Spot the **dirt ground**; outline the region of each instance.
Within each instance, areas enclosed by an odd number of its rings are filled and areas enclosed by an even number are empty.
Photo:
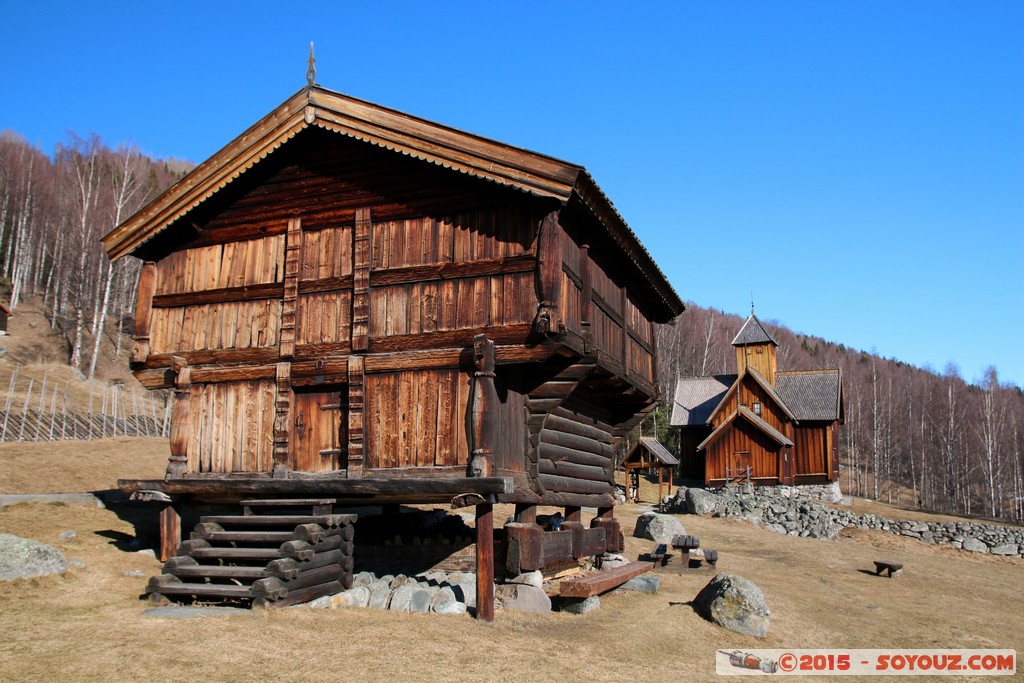
[[[739,521],[680,516],[686,530],[720,552],[719,570],[749,578],[762,588],[772,612],[770,633],[764,640],[735,634],[706,622],[687,604],[714,575],[703,571],[681,574],[661,569],[661,589],[657,594],[615,593],[601,597],[602,608],[581,617],[558,613],[539,615],[498,611],[493,625],[462,616],[399,614],[359,609],[329,611],[300,608],[184,620],[143,617],[148,604],[140,599],[148,577],[159,572],[159,562],[124,548],[136,531],[126,511],[27,503],[0,509],[0,530],[48,543],[86,564],[59,576],[0,583],[0,680],[159,681],[330,681],[663,681],[714,680],[715,651],[720,648],[1012,648],[1024,654],[1024,561],[972,554],[877,532],[852,532],[833,542],[778,536]],[[5,492],[44,482],[50,492],[110,488],[118,476],[160,476],[167,453],[163,440],[114,440],[84,444],[55,444],[46,448],[6,445],[0,451],[0,481]],[[651,542],[628,537],[643,505],[624,505],[616,510],[627,536],[627,555],[634,558],[650,549]],[[876,558],[901,560],[906,568],[902,579],[886,579],[867,572]],[[30,464],[39,476],[15,479],[13,474]],[[75,530],[75,538],[60,540],[63,530]],[[502,520],[510,511],[500,505],[495,517]],[[128,570],[141,570],[147,577],[124,576]]]

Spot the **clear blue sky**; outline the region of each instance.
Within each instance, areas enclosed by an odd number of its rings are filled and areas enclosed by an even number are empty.
[[[759,315],[803,332],[940,371],[951,360],[970,381],[994,363],[1002,380],[1024,385],[1024,7],[1020,0],[942,1],[781,1],[775,2],[587,2],[445,3],[437,2],[203,3],[9,2],[0,13],[0,127],[16,130],[48,151],[70,131],[99,133],[109,145],[131,140],[150,155],[202,161],[303,85],[309,40],[316,41],[318,84],[453,126],[584,165],[610,196],[685,300],[745,315],[753,293]]]

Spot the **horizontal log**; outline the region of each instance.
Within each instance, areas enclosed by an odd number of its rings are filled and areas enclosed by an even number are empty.
[[[558,475],[575,479],[582,479],[587,481],[612,483],[612,470],[603,468],[577,464],[565,461],[554,462],[542,457],[539,461],[539,470],[542,475]]]
[[[540,457],[556,462],[564,461],[577,462],[603,467],[612,465],[610,459],[581,451],[545,442],[542,432],[540,443],[538,445],[538,453]],[[586,462],[588,456],[597,462]]]
[[[519,487],[511,494],[499,496],[498,501],[502,503],[513,503],[546,505],[558,507],[574,506],[579,507],[592,507],[597,508],[614,506],[615,500],[610,492],[599,494],[584,494],[550,491],[540,494],[527,488]]]
[[[380,336],[371,337],[369,350],[375,353],[458,346],[471,346],[475,335],[485,334],[496,344],[524,344],[532,332],[532,325],[528,324],[494,327],[467,328],[437,332],[402,335]]]
[[[315,550],[299,550],[288,555],[275,548],[243,548],[221,547],[213,547],[209,548],[197,548],[190,551],[192,557],[203,559],[254,560],[270,560],[282,557],[291,556],[297,559],[309,559],[315,554]]]
[[[348,556],[343,553],[341,549],[316,553],[310,560],[304,562],[291,558],[282,558],[273,560],[266,565],[266,570],[269,575],[274,575],[280,578],[289,578],[281,574],[292,573],[296,575],[302,571],[332,564],[341,564]]]
[[[633,562],[613,569],[600,571],[581,577],[565,579],[559,583],[559,595],[563,597],[584,598],[601,594],[619,586],[631,579],[654,568],[654,562]]]
[[[563,398],[569,395],[577,386],[579,382],[568,380],[563,381],[550,381],[542,384],[529,392],[529,399]]]
[[[170,568],[165,565],[164,571],[175,576],[187,578],[194,577],[253,580],[264,578],[272,575],[261,567],[230,566],[218,565],[201,565],[197,564],[193,566],[182,566]]]
[[[606,460],[611,461],[613,454],[612,445],[566,432],[548,429],[546,424],[540,435],[540,442],[560,447],[573,451],[585,452]]]
[[[252,585],[252,593],[254,597],[277,600],[286,596],[295,590],[334,581],[340,581],[343,572],[340,566],[336,564],[332,564],[321,567],[311,569],[298,575],[295,579],[286,581],[276,577],[270,577],[257,580]]]
[[[197,525],[197,529],[190,534],[191,539],[202,539],[213,542],[228,543],[240,542],[249,543],[273,543],[278,544],[290,540],[294,537],[291,531],[253,531],[249,530],[241,531],[212,531],[202,530],[198,528],[204,525]]]
[[[345,589],[342,581],[334,581],[289,591],[288,595],[279,600],[271,601],[267,601],[262,598],[258,598],[253,602],[254,606],[266,606],[272,608],[280,608],[303,603],[327,595],[338,593]]]
[[[153,297],[153,308],[159,308],[176,307],[194,305],[216,304],[249,301],[283,297],[283,283],[277,282],[188,292],[173,294],[157,295]]]
[[[326,537],[321,542],[314,544],[299,540],[287,541],[280,546],[280,550],[281,556],[294,556],[308,550],[317,553],[339,549],[346,555],[350,555],[353,550],[353,541],[343,541],[340,536]]]
[[[589,493],[598,494],[610,492],[611,484],[607,482],[590,481],[543,473],[538,475],[538,479],[543,487],[547,490],[553,491],[585,494]]]
[[[536,267],[536,259],[531,255],[521,255],[508,257],[460,262],[453,262],[375,270],[370,272],[370,287],[377,287],[385,285],[444,280],[508,274],[533,271]]]
[[[567,407],[559,406],[552,411],[552,415],[577,424],[583,427],[589,427],[606,436],[612,433],[613,427],[607,423],[580,413],[575,412]],[[595,433],[594,437],[600,440]],[[563,431],[571,431],[567,429]]]
[[[139,490],[158,490],[171,495],[190,495],[203,500],[217,500],[223,502],[253,496],[299,496],[322,495],[340,500],[354,500],[362,502],[366,499],[433,502],[448,502],[453,497],[462,493],[505,494],[513,492],[513,479],[509,477],[386,479],[301,479],[182,477],[175,479],[147,480],[123,479],[118,482],[119,489],[127,494]]]
[[[585,418],[565,409],[558,409],[548,417],[545,427],[551,430],[575,435],[605,444],[610,446],[615,441],[610,432],[602,429],[592,420]]]
[[[225,526],[241,525],[252,526],[279,526],[293,528],[298,524],[314,523],[326,528],[348,526],[356,522],[357,516],[349,514],[330,514],[328,515],[209,515],[200,517],[200,522],[210,522]]]
[[[190,595],[200,597],[222,597],[245,598],[251,597],[250,587],[231,584],[191,583],[172,584],[174,585],[147,586],[147,592],[151,594],[155,593],[163,595]]]

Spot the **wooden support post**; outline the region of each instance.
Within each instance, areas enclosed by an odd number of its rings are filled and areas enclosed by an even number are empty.
[[[173,356],[171,368],[175,373],[175,385],[169,442],[170,452],[165,478],[169,479],[183,476],[187,469],[187,461],[190,425],[191,387],[191,370],[188,366],[185,358],[178,356]]]
[[[543,218],[541,222],[537,253],[538,262],[537,295],[539,303],[533,326],[535,333],[545,336],[557,334],[565,328],[559,312],[563,275],[563,231],[559,223],[558,212],[551,212]]]
[[[582,508],[579,506],[565,506],[565,520],[561,525],[561,530],[572,532],[572,555],[573,559],[580,559],[583,555],[584,539],[583,537],[585,529],[582,523]]]
[[[169,502],[162,505],[159,514],[160,539],[159,554],[159,560],[165,562],[176,555],[181,542],[181,521],[180,510],[177,503]]]
[[[147,261],[143,265],[140,273],[136,306],[135,331],[135,343],[130,356],[130,365],[135,366],[143,366],[150,355],[150,333],[152,313],[152,305],[157,283],[157,271],[155,262]]]
[[[498,446],[497,441],[498,430],[497,415],[499,401],[494,383],[495,354],[494,343],[483,334],[474,336],[473,355],[475,368],[471,404],[468,408],[471,416],[472,435],[471,446],[471,459],[469,463],[469,477],[487,477],[494,476],[494,455]]]
[[[494,619],[494,557],[493,532],[493,505],[489,503],[476,505],[476,572],[477,576],[476,599],[476,618],[491,623]]]
[[[590,528],[604,528],[606,533],[606,548],[607,552],[620,553],[624,548],[624,541],[619,522],[614,516],[614,508],[610,507],[598,508],[598,515],[591,521]]]
[[[371,245],[371,217],[369,208],[356,209],[353,236],[353,277],[351,345],[353,351],[368,351],[369,313],[369,292]]]
[[[537,504],[529,504],[517,503],[515,506],[515,515],[514,519],[516,523],[531,524],[535,524],[537,519]]]

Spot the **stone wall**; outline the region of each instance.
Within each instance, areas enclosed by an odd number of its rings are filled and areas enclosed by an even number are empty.
[[[843,528],[878,530],[917,539],[925,543],[950,545],[967,551],[1024,558],[1024,528],[969,521],[947,522],[927,522],[907,520],[893,520],[870,514],[857,515],[848,510],[831,508],[812,500],[805,487],[741,487],[713,490],[681,488],[669,504],[673,512],[742,518],[775,533],[814,538],[835,538]]]

